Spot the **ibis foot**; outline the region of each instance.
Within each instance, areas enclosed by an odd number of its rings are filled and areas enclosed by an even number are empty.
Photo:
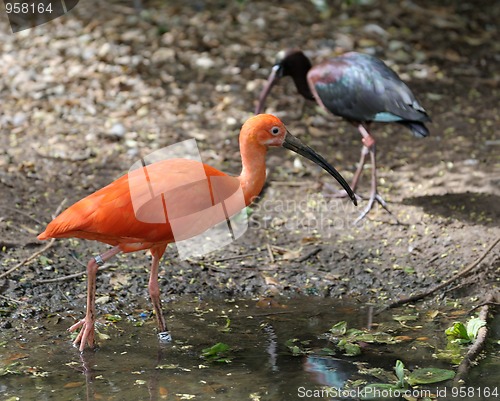
[[[381,205],[383,209],[387,212],[396,220],[397,224],[401,224],[397,218],[389,209],[386,202],[385,201],[377,192],[373,192],[372,194],[371,192],[369,199],[368,198],[368,203],[356,220],[355,220],[353,224],[355,225],[365,218],[371,210],[376,202]]]
[[[81,327],[81,329],[73,343],[76,346],[80,345],[78,350],[82,353],[87,343],[90,348],[93,348],[94,344],[95,334],[95,325],[94,320],[86,316],[85,318],[76,323],[67,330],[71,332],[75,331]]]

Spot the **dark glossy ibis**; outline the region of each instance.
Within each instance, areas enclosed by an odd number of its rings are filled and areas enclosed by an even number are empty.
[[[366,156],[370,154],[372,169],[371,191],[368,203],[356,222],[365,217],[377,200],[387,211],[386,204],[377,191],[375,140],[369,130],[370,122],[398,123],[410,129],[413,135],[420,138],[428,136],[429,132],[424,123],[431,120],[406,84],[400,79],[398,75],[381,60],[370,55],[354,52],[350,52],[313,66],[308,57],[299,49],[290,49],[279,53],[277,62],[273,67],[267,83],[260,96],[255,113],[260,114],[264,107],[265,100],[274,84],[281,78],[287,76],[292,77],[298,91],[305,99],[314,100],[324,108],[334,114],[342,117],[356,126],[361,134],[363,143],[360,160],[352,182],[351,187],[355,192],[365,162]]]

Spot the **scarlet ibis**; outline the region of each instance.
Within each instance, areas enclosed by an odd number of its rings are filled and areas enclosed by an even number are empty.
[[[300,49],[289,49],[279,53],[277,62],[273,67],[266,85],[260,95],[255,114],[261,113],[264,107],[265,100],[274,84],[282,77],[289,76],[293,79],[298,92],[308,100],[314,100],[325,109],[334,114],[342,117],[357,127],[362,136],[361,158],[350,186],[355,192],[368,152],[372,162],[371,190],[368,204],[356,221],[357,222],[366,216],[376,200],[387,210],[386,204],[377,191],[375,140],[369,130],[370,122],[396,122],[410,129],[413,135],[420,138],[428,136],[429,132],[424,123],[430,121],[429,116],[408,87],[391,68],[378,58],[362,53],[350,52],[313,66],[310,60]]]
[[[230,176],[212,167],[195,160],[183,159],[162,160],[139,169],[140,174],[127,174],[71,206],[54,219],[38,237],[38,239],[78,237],[84,239],[95,240],[111,245],[111,249],[90,260],[87,265],[87,310],[85,318],[70,327],[69,331],[81,330],[74,342],[82,352],[86,345],[93,347],[94,341],[96,278],[98,268],[116,254],[149,249],[152,255],[152,264],[148,288],[156,316],[159,333],[169,337],[161,306],[158,278],[159,262],[168,244],[198,235],[240,211],[252,202],[262,190],[266,176],[265,154],[269,146],[282,146],[299,154],[319,165],[337,180],[356,204],[355,195],[345,180],[325,159],[288,132],[285,126],[277,117],[267,114],[260,114],[247,120],[242,127],[239,138],[242,166],[241,174],[237,177]],[[142,199],[141,216],[157,213],[159,204],[165,220],[161,223],[149,223],[138,217],[133,205],[132,192],[134,199]],[[199,212],[207,210],[223,201],[227,211],[222,215],[214,213],[204,213],[201,218]],[[197,216],[193,219],[187,219],[180,229],[177,224],[174,238],[172,219],[177,216]],[[231,195],[237,190],[242,190],[244,202],[231,202]],[[200,181],[198,172],[201,168],[204,178]]]

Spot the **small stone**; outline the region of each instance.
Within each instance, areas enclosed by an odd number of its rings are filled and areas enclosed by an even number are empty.
[[[19,126],[23,124],[26,120],[27,119],[26,114],[21,112],[17,112],[12,119],[12,124],[15,126]]]
[[[115,123],[111,128],[111,129],[109,132],[110,135],[119,138],[125,137],[124,136],[126,132],[126,128],[120,123]]]
[[[154,63],[164,63],[175,60],[175,50],[171,48],[167,48],[163,47],[155,51],[151,57],[151,61]]]
[[[212,68],[215,64],[215,63],[211,58],[204,56],[202,56],[196,60],[196,66],[197,66],[203,69],[208,69]]]

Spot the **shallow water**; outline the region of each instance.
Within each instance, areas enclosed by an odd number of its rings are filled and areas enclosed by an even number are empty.
[[[12,329],[0,333],[1,351],[0,368],[0,394],[2,400],[178,400],[186,399],[205,400],[264,400],[339,399],[330,392],[315,393],[326,386],[344,389],[347,380],[363,379],[370,383],[379,381],[361,369],[379,367],[391,372],[397,359],[401,359],[410,370],[420,367],[454,368],[451,364],[433,358],[434,347],[443,348],[445,343],[444,329],[454,320],[466,319],[450,307],[450,317],[441,314],[429,319],[430,312],[418,310],[418,320],[401,324],[393,319],[393,315],[416,314],[415,308],[396,310],[373,316],[369,307],[359,303],[312,297],[303,297],[270,302],[247,300],[216,300],[204,301],[179,299],[165,306],[175,310],[167,317],[174,343],[160,346],[156,340],[154,319],[138,310],[134,317],[100,325],[99,329],[107,338],[98,339],[98,349],[81,354],[72,345],[66,330],[76,317],[70,316],[54,316],[44,322],[26,323],[22,334]],[[372,328],[407,338],[401,343],[388,345],[364,344],[362,355],[350,358],[339,353],[333,356],[321,355],[322,347],[335,348],[322,335],[336,322],[346,320],[351,328],[365,328],[372,318]],[[489,357],[470,372],[470,381],[477,388],[498,386],[499,354]],[[201,357],[202,350],[219,342],[227,343],[231,348],[227,355],[231,362],[210,362]],[[434,388],[447,389],[447,396],[438,399],[453,399],[449,383],[438,383]],[[293,343],[306,354],[294,356],[287,341],[297,338]],[[469,400],[496,399],[470,395]],[[499,331],[496,327],[491,335],[497,339]]]

